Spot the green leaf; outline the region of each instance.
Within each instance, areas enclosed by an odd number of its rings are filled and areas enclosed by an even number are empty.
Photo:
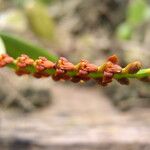
[[[57,56],[51,54],[46,50],[37,46],[34,45],[29,42],[25,41],[18,37],[13,36],[13,35],[1,32],[0,31],[0,36],[2,39],[4,43],[6,49],[6,53],[7,53],[14,58],[16,58],[22,54],[26,54],[31,57],[31,58],[36,59],[40,56],[43,56],[54,62],[56,62],[58,58],[57,57]]]
[[[49,4],[55,1],[56,0],[37,0],[40,2],[45,4]]]
[[[122,23],[122,24],[118,26],[117,31],[117,37],[120,39],[127,40],[131,39],[133,31],[132,27],[128,24],[126,23]]]
[[[56,34],[55,23],[53,19],[48,15],[47,7],[41,3],[40,3],[37,1],[28,1],[30,2],[26,4],[24,8],[25,8],[25,13],[27,17],[27,19],[32,30],[36,35],[43,38],[44,39],[51,41],[52,43],[55,42],[56,38],[55,39]]]
[[[147,9],[149,9],[147,4],[145,0],[133,0],[135,1],[131,1],[131,3],[128,8],[127,11],[127,22],[132,25],[134,26],[137,25],[145,20]]]

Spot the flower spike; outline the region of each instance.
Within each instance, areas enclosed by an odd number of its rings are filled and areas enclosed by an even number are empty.
[[[150,83],[150,68],[146,69],[142,69],[141,70],[142,66],[141,62],[137,61],[130,63],[124,68],[122,68],[119,64],[119,60],[117,56],[115,55],[110,56],[105,63],[99,66],[93,65],[95,64],[90,63],[86,60],[82,60],[76,65],[73,64],[66,59],[66,58],[62,57],[55,63],[51,62],[51,61],[44,57],[39,57],[39,58],[35,60],[31,59],[28,55],[23,54],[19,57],[17,59],[13,59],[13,58],[6,54],[1,54],[0,57],[0,68],[4,67],[8,65],[13,64],[16,74],[20,76],[21,75],[29,74],[37,78],[47,77],[51,76],[53,80],[57,81],[62,80],[69,80],[75,83],[77,83],[83,81],[85,82],[91,79],[94,79],[99,84],[103,86],[105,86],[112,82],[113,80],[114,79],[120,83],[120,84],[127,85],[129,84],[129,78],[135,78],[141,81],[147,82]]]

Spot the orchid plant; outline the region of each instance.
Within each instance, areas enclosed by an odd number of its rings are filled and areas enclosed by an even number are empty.
[[[96,81],[99,85],[105,86],[112,82],[114,78],[117,81],[122,84],[127,85],[129,84],[129,78],[133,78],[150,83],[150,68],[144,69],[142,69],[142,63],[139,61],[135,61],[130,63],[125,67],[120,66],[118,57],[115,55],[110,56],[104,63],[98,66],[89,62],[86,60],[81,60],[78,64],[74,64],[67,60],[66,58],[62,57],[59,58],[50,54],[46,51],[42,49],[36,47],[19,39],[13,37],[9,35],[2,33],[0,33],[0,37],[1,36],[3,41],[6,48],[6,54],[2,53],[1,55],[0,53],[0,68],[7,66],[12,68],[14,69],[16,74],[20,76],[23,75],[32,75],[32,76],[37,78],[50,77],[54,80],[57,81],[63,80],[67,80],[71,81],[75,83],[88,81],[92,79]]]

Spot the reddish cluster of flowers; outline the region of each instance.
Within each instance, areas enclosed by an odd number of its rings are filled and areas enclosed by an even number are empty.
[[[0,54],[0,67],[4,67],[5,66],[8,64],[12,63],[14,60],[14,59],[6,54],[2,54],[1,56]]]
[[[76,65],[73,64],[66,59],[66,58],[62,57],[56,62],[58,63],[54,63],[50,61],[46,58],[44,57],[40,57],[36,60],[35,61],[28,56],[23,54],[21,56],[14,60],[13,58],[6,54],[2,54],[1,56],[0,54],[0,67],[3,67],[7,65],[12,63],[16,65],[16,74],[18,75],[31,74],[35,77],[38,78],[51,76],[53,80],[57,81],[62,80],[69,80],[76,83],[82,81],[87,81],[91,79],[92,78],[88,75],[92,73],[97,73],[104,74],[100,77],[94,78],[98,83],[104,86],[105,86],[112,81],[114,74],[128,73],[132,74],[138,72],[141,68],[141,63],[137,61],[130,64],[123,68],[118,64],[118,56],[114,55],[108,58],[106,62],[102,65],[101,66],[97,66],[88,62],[87,60],[82,60]],[[129,84],[129,80],[126,78],[120,78],[122,79],[117,79],[118,82],[122,84]],[[69,72],[73,72],[76,73],[72,76],[73,75],[68,74]],[[35,70],[33,71],[30,70],[29,67],[31,67]],[[53,73],[48,72],[53,69]]]
[[[114,56],[109,57],[107,61],[103,66],[102,70],[104,74],[104,76],[100,79],[99,80],[99,84],[104,85],[102,86],[106,86],[108,83],[112,82],[112,81],[114,74],[119,73],[123,72],[122,71],[122,69],[118,64],[119,61],[117,56],[116,55],[112,55]]]

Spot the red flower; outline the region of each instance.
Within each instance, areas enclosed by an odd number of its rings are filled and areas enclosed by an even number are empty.
[[[76,69],[78,70],[78,76],[85,76],[92,72],[96,72],[98,69],[99,68],[95,65],[90,63],[86,60],[81,60],[79,64],[76,65]]]
[[[75,68],[76,67],[65,58],[64,57],[60,57],[60,58],[57,63],[56,65],[56,69],[59,69],[67,71],[73,71]]]
[[[104,67],[102,83],[105,84],[112,82],[113,76],[115,73],[121,73],[122,72],[122,68],[118,65],[118,57],[116,55],[112,55],[114,56],[109,57]]]
[[[14,59],[6,54],[1,54],[0,57],[0,67],[4,67],[4,66],[13,62],[14,60]]]
[[[24,68],[30,65],[33,65],[34,61],[33,59],[29,58],[30,57],[24,54],[21,55],[21,56],[17,58],[16,63],[16,65],[20,68]]]
[[[35,63],[35,67],[38,72],[43,71],[47,69],[51,69],[54,68],[55,64],[47,59],[48,58],[42,57],[38,57],[40,58],[36,60]]]

